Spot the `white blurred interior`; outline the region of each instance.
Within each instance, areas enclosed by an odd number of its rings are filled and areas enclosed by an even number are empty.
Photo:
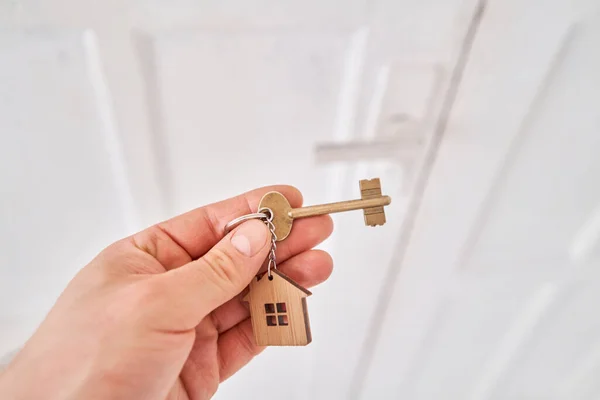
[[[317,399],[600,399],[600,280],[600,6],[596,0],[223,0],[0,1],[0,354],[10,353],[26,340],[74,273],[107,244],[164,218],[265,184],[288,183],[302,189],[307,204],[357,198],[359,178],[381,177],[384,192],[393,197],[385,227],[365,228],[360,212],[334,215],[336,230],[324,246],[334,257],[335,272],[308,300],[314,342],[305,348],[271,348],[222,386],[215,398]]]

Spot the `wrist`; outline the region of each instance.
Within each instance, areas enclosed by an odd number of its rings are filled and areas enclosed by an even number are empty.
[[[2,366],[0,372],[0,398],[13,399],[35,399],[42,398],[50,400],[61,397],[64,392],[56,391],[65,385],[65,379],[68,379],[68,374],[50,374],[49,372],[52,368],[47,362],[43,364],[34,358],[30,358],[25,354],[17,354],[11,362]]]

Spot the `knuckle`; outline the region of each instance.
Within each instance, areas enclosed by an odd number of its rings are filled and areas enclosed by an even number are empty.
[[[203,258],[204,262],[208,268],[209,274],[218,286],[227,287],[237,286],[241,281],[241,277],[236,267],[235,259],[225,251],[215,248],[206,254]]]
[[[137,234],[132,236],[133,243],[135,247],[148,254],[156,258],[158,251],[159,244],[160,238],[160,230],[155,226],[153,226]]]
[[[254,340],[252,335],[249,335],[248,331],[244,330],[241,325],[237,325],[237,329],[238,329],[240,333],[238,336],[239,340],[239,344],[242,350],[248,354],[253,356],[256,354],[257,348]]]

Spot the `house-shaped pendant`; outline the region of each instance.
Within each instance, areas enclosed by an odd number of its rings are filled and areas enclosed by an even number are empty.
[[[242,299],[249,303],[250,312],[254,335],[257,344],[261,346],[302,346],[311,343],[311,335],[306,303],[306,297],[312,293],[296,283],[277,269],[273,269],[270,277],[266,274],[252,280],[249,286],[249,293]]]

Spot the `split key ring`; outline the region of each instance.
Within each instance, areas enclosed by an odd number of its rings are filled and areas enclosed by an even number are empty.
[[[273,215],[272,211],[268,208],[261,208],[258,212],[254,213],[247,214],[239,217],[227,223],[224,229],[224,234],[226,235],[230,232],[235,228],[244,222],[254,219],[259,219],[267,223],[272,221]]]

